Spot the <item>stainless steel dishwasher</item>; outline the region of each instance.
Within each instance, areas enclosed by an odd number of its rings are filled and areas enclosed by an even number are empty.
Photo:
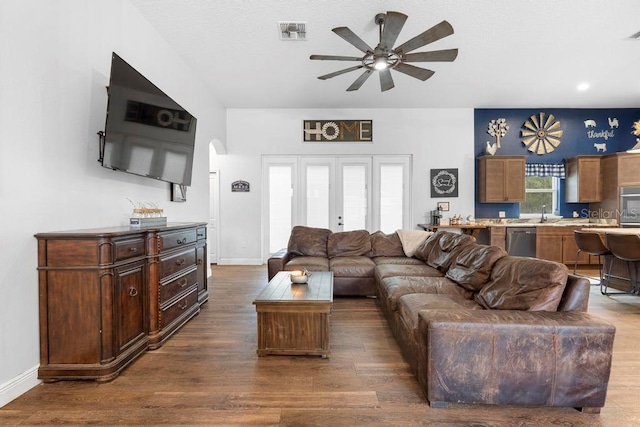
[[[519,256],[534,257],[536,256],[536,227],[508,227],[506,231],[506,249],[509,255]]]

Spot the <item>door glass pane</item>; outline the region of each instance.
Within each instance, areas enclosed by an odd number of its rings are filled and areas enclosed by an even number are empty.
[[[380,168],[380,230],[386,233],[391,233],[403,227],[403,165],[382,165]]]
[[[346,231],[362,229],[366,229],[367,186],[366,167],[362,165],[345,165],[343,168],[343,210],[342,214],[343,230]]]
[[[269,166],[269,252],[273,253],[288,246],[288,241],[292,226],[292,199],[291,195],[292,189],[292,170],[291,166],[283,165],[285,166]]]
[[[308,165],[306,168],[306,225],[312,227],[329,228],[329,166],[323,165]]]

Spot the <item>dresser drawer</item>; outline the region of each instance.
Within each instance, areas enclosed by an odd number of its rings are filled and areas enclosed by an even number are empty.
[[[160,304],[163,304],[182,293],[190,287],[196,285],[197,281],[197,270],[194,266],[192,270],[170,281],[160,285]]]
[[[161,281],[170,276],[181,271],[196,265],[196,250],[194,246],[188,249],[160,257],[159,270]]]
[[[160,234],[160,246],[161,250],[167,250],[179,247],[188,245],[194,243],[197,239],[197,235],[195,227],[194,229],[182,230],[171,232],[165,232]]]
[[[183,314],[192,310],[197,305],[198,295],[197,288],[195,287],[183,297],[179,299],[172,304],[166,307],[161,309],[160,314],[161,328],[165,328],[177,319]]]
[[[202,228],[198,228],[196,232],[197,232],[197,239],[198,241],[206,239],[206,227],[200,227]]]
[[[140,238],[118,241],[114,242],[115,250],[115,261],[120,261],[128,259],[145,255],[145,242],[144,238],[140,237]]]

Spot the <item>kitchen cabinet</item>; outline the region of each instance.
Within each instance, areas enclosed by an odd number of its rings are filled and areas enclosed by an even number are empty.
[[[482,203],[502,203],[507,202],[511,203],[522,202],[525,200],[525,156],[482,156],[477,159],[478,201]]]
[[[506,227],[502,226],[488,226],[489,232],[489,244],[495,246],[505,249],[506,247]]]
[[[565,201],[571,203],[581,203],[600,202],[602,199],[602,187],[601,170],[600,166],[601,156],[591,155],[579,156],[567,159],[566,164],[565,195]]]
[[[206,223],[185,223],[153,228],[135,229],[127,227],[116,227],[35,234],[38,241],[39,310],[40,318],[40,357],[39,378],[48,381],[67,379],[91,379],[101,382],[112,380],[128,365],[147,350],[160,347],[166,339],[200,311],[200,307],[208,298],[206,279]]]
[[[565,264],[571,266],[575,264],[577,258],[579,264],[586,264],[597,263],[597,256],[593,261],[588,253],[581,253],[577,256],[577,246],[575,242],[574,231],[577,229],[582,229],[582,227],[552,226],[538,226],[536,237],[536,257]]]
[[[601,163],[600,163],[602,182],[602,197],[601,202],[590,203],[590,215],[595,218],[619,220],[621,208],[619,203],[620,187],[634,186],[635,187],[640,186],[640,154],[636,154],[621,152],[612,154],[601,156]]]

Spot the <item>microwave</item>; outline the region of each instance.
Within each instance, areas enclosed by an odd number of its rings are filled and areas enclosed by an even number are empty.
[[[640,227],[640,187],[620,187],[619,222],[621,227]]]

